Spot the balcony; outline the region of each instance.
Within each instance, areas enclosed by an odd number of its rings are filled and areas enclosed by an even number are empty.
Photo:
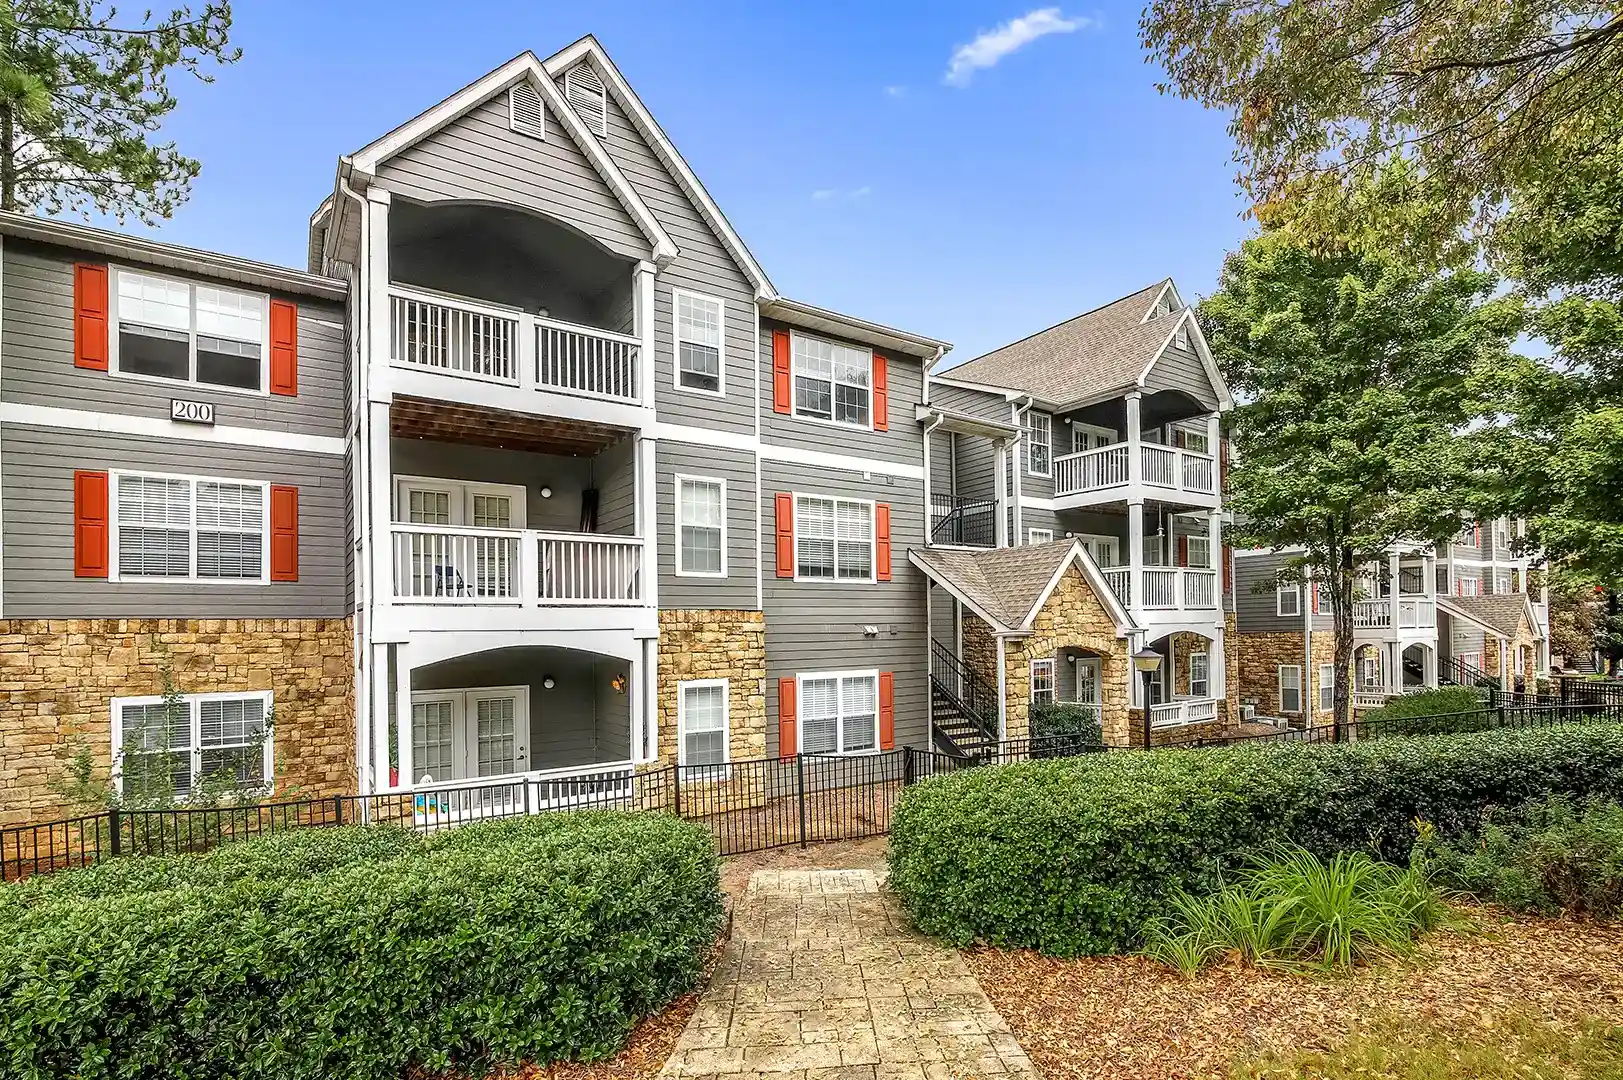
[[[930,540],[931,545],[983,548],[996,548],[997,501],[989,498],[969,498],[947,494],[931,493]]]
[[[1214,698],[1176,700],[1169,703],[1149,706],[1151,729],[1167,728],[1216,720],[1218,701]]]
[[[1211,454],[1134,441],[1114,444],[1056,457],[1052,466],[1056,499],[1072,499],[1071,506],[1089,505],[1126,498],[1131,491],[1169,501],[1215,506],[1218,490],[1216,461]],[[1139,466],[1135,483],[1132,466],[1135,447]]]
[[[1142,575],[1143,591],[1142,612],[1177,612],[1192,611],[1208,614],[1215,612],[1218,598],[1217,571],[1211,569],[1180,567],[1145,567],[1138,572]],[[1115,567],[1102,570],[1104,578],[1123,605],[1133,610],[1131,595],[1131,568]]]
[[[1436,627],[1436,601],[1428,596],[1401,596],[1397,598],[1396,612],[1394,624],[1394,607],[1391,598],[1355,601],[1353,613],[1354,630],[1391,630],[1395,627],[1399,630],[1430,630]]]
[[[640,538],[589,534],[394,524],[392,528],[393,560],[393,599],[396,604],[477,607],[640,606],[644,603],[642,573],[644,543]]]
[[[447,399],[535,413],[634,425],[638,418],[622,407],[640,408],[643,402],[641,343],[635,336],[534,315],[521,311],[397,285],[390,287],[390,361],[401,373],[401,390],[414,396]]]

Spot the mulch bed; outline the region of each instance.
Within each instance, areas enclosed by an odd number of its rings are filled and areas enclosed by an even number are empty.
[[[1411,960],[1359,970],[1346,976],[1300,976],[1260,972],[1235,965],[1213,969],[1189,980],[1162,966],[1140,958],[1053,960],[1034,953],[978,949],[965,954],[970,968],[1046,1079],[1134,1077],[1146,1080],[1229,1076],[1234,1065],[1267,1050],[1323,1049],[1395,1015],[1489,1038],[1507,1017],[1521,1014],[1567,1023],[1586,1016],[1623,1024],[1623,927],[1503,916],[1478,908],[1476,932],[1438,934]]]
[[[635,1028],[622,1052],[609,1061],[592,1064],[561,1063],[543,1067],[530,1066],[509,1075],[515,1080],[655,1080],[670,1055],[698,1002],[700,993],[696,991],[681,998],[659,1014],[649,1018]]]

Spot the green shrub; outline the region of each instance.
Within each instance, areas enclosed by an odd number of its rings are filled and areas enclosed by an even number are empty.
[[[1190,975],[1219,957],[1236,954],[1253,965],[1295,969],[1344,969],[1377,956],[1408,954],[1421,935],[1452,919],[1448,907],[1428,882],[1421,860],[1402,868],[1380,862],[1363,852],[1340,852],[1326,861],[1301,847],[1281,850],[1239,873],[1237,880],[1209,897],[1180,892],[1172,898],[1173,915],[1153,920],[1146,928],[1146,954]]]
[[[1341,851],[1372,849],[1389,860],[1405,860],[1414,844],[1416,818],[1433,822],[1448,835],[1470,834],[1487,805],[1514,805],[1553,793],[1623,795],[1623,726],[1596,725],[1339,744],[1116,752],[969,770],[924,781],[904,790],[894,810],[890,846],[891,883],[920,929],[962,945],[978,940],[1062,955],[1118,953],[1135,945],[1147,920],[1163,912],[1179,889],[1199,895],[1219,891],[1223,876],[1275,845],[1294,842],[1325,858]]]
[[[1483,730],[1493,725],[1494,716],[1487,711],[1485,695],[1474,687],[1450,686],[1393,697],[1382,707],[1359,716],[1361,736],[1436,734]]]
[[[1031,706],[1029,718],[1030,737],[1034,740],[1061,740],[1073,746],[1098,746],[1103,744],[1099,708],[1071,703],[1039,703]]]
[[[1423,838],[1422,848],[1433,861],[1440,879],[1450,887],[1515,910],[1555,914],[1560,912],[1600,919],[1623,917],[1623,804],[1593,800],[1578,802],[1558,796],[1507,812],[1490,812],[1477,836],[1450,840],[1432,834]]]
[[[604,1057],[618,1049],[634,1023],[695,984],[719,928],[722,908],[714,846],[705,829],[665,816],[600,812],[471,825],[395,852],[360,830],[341,839],[368,849],[364,856],[298,877],[277,872],[241,874],[221,866],[254,863],[250,840],[201,860],[207,885],[179,885],[177,868],[155,892],[111,887],[39,898],[0,938],[0,1076],[371,1078],[454,1071],[478,1075],[504,1063]]]

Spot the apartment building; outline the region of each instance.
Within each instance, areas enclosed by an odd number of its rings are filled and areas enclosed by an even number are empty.
[[[180,796],[221,772],[282,797],[409,791],[462,799],[472,781],[525,777],[534,805],[630,790],[641,770],[798,754],[855,754],[1025,736],[1031,702],[1073,700],[1098,708],[1110,739],[1128,742],[1143,725],[1193,731],[1230,718],[1217,416],[1230,402],[1197,327],[1170,280],[943,373],[948,343],[782,296],[602,47],[590,36],[543,60],[526,52],[338,161],[332,191],[310,217],[308,273],[37,219],[0,215],[0,825],[60,815],[70,758],[80,754],[116,786],[128,754],[164,761]],[[1146,690],[1131,661],[1148,646],[1168,659]]]
[[[1532,591],[1529,556],[1513,546],[1526,529],[1524,523],[1500,520],[1468,523],[1450,544],[1402,544],[1363,569],[1355,588],[1353,688],[1354,708],[1376,708],[1392,695],[1449,683],[1472,685],[1487,677],[1510,689],[1549,672],[1548,601],[1542,590]],[[1260,713],[1306,724],[1330,723],[1335,676],[1332,614],[1314,582],[1282,584],[1277,578],[1291,551],[1242,550],[1234,552],[1240,704]]]

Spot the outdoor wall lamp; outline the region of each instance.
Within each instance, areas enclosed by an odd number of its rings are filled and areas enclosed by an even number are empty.
[[[1134,667],[1142,674],[1143,689],[1142,702],[1142,728],[1144,746],[1147,750],[1151,745],[1150,689],[1155,673],[1160,669],[1163,659],[1160,654],[1146,647],[1133,654]]]
[[[552,497],[552,488],[545,486],[540,488],[540,494],[543,499],[548,499]]]
[[[545,676],[542,681],[542,685],[544,689],[550,690],[554,688],[556,684],[554,678],[550,676]]]

